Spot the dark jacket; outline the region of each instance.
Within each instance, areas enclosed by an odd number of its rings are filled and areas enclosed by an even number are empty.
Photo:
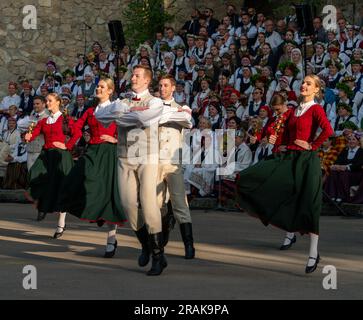
[[[360,147],[356,153],[354,158],[350,160],[348,160],[348,154],[349,148],[345,148],[339,155],[337,159],[335,164],[340,165],[350,165],[350,170],[353,172],[362,171],[363,161],[363,149],[361,148]]]

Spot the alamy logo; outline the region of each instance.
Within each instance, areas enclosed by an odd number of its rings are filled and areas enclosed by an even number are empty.
[[[337,272],[336,267],[331,265],[328,265],[323,268],[323,274],[327,274],[328,275],[324,277],[323,282],[323,288],[326,290],[332,290],[330,289],[336,290],[337,288]]]
[[[22,273],[27,275],[23,278],[23,288],[26,290],[36,290],[37,288],[37,270],[35,266],[32,265],[28,265],[24,267]]]
[[[23,15],[25,15],[23,19],[23,28],[26,30],[37,29],[37,10],[35,6],[31,5],[27,5],[23,7],[23,12],[22,10]]]
[[[331,5],[327,5],[323,7],[322,13],[327,16],[325,16],[322,23],[324,28],[327,30],[337,30],[337,10],[335,6]]]

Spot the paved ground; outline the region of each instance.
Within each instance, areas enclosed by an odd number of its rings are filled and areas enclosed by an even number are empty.
[[[71,217],[67,220],[69,228],[60,240],[51,239],[56,223],[55,216],[49,216],[42,222],[35,221],[36,213],[31,205],[23,204],[8,204],[0,203],[0,299],[212,299],[363,299],[363,220],[345,219],[338,217],[322,217],[321,222],[321,233],[320,252],[323,259],[315,273],[311,275],[305,275],[304,270],[307,257],[309,242],[307,237],[298,237],[298,241],[291,251],[285,252],[277,251],[284,233],[271,227],[266,228],[257,220],[241,213],[193,211],[194,226],[197,254],[196,260],[187,261],[182,258],[183,248],[178,230],[174,230],[166,252],[169,266],[160,277],[148,277],[144,274],[147,269],[139,268],[136,263],[139,250],[138,243],[129,227],[119,230],[118,237],[119,247],[114,259],[102,259],[106,234],[106,230]],[[25,265],[33,265],[37,268],[38,290],[24,290],[22,284],[25,276],[22,272]],[[337,290],[325,290],[322,285],[325,275],[321,272],[325,265],[334,265],[337,269]]]

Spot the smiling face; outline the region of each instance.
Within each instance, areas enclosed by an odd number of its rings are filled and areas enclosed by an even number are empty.
[[[49,111],[54,114],[60,110],[61,104],[61,99],[57,96],[50,94],[48,94],[46,98],[46,104]]]
[[[319,94],[320,90],[320,84],[319,86],[320,81],[318,77],[317,79],[317,76],[306,76],[304,79],[300,89],[301,95],[308,100],[308,101],[313,99],[313,98]],[[318,82],[319,80],[319,84]]]
[[[175,90],[176,89],[174,84],[172,83],[170,79],[161,79],[159,83],[159,89],[160,95],[162,99],[168,101],[172,99],[173,94]]]
[[[101,103],[108,100],[112,94],[113,92],[113,90],[109,88],[107,84],[104,80],[100,80],[97,86],[96,91],[96,96],[101,102]]]

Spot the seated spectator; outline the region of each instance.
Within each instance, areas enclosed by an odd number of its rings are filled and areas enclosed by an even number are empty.
[[[245,113],[243,114],[242,118],[247,119],[258,115],[259,113],[260,107],[264,105],[266,103],[262,100],[263,94],[263,90],[259,88],[255,88],[252,94],[252,101],[251,101],[246,109]]]
[[[27,186],[27,158],[26,143],[24,139],[25,133],[23,133],[21,139],[15,145],[11,146],[11,152],[5,160],[8,164],[4,181],[4,189],[25,189]]]
[[[82,116],[85,112],[87,109],[85,105],[85,99],[83,95],[78,95],[77,97],[76,104],[74,107],[72,112],[71,115],[75,120],[77,120],[82,117]]]
[[[268,158],[272,153],[272,151],[274,147],[275,146],[269,143],[268,144],[268,139],[266,136],[262,138],[254,154],[253,161],[253,165],[263,160]]]
[[[348,147],[340,153],[335,164],[331,168],[331,173],[327,180],[324,188],[328,196],[334,201],[340,203],[349,201],[350,197],[350,187],[353,186],[359,185],[363,177],[362,167],[363,165],[363,150],[360,146],[360,139],[363,133],[355,132],[348,137]]]
[[[338,154],[337,150],[334,146],[335,138],[333,137],[329,137],[323,144],[318,154],[320,161],[322,172],[322,183],[324,184],[327,178],[330,174],[331,165],[332,167],[337,160]]]
[[[11,105],[8,109],[8,114],[3,116],[0,121],[0,136],[3,136],[6,130],[7,131],[8,129],[8,123],[9,119],[14,119],[16,122],[18,119],[18,107],[15,105]]]
[[[0,115],[6,113],[11,105],[15,105],[15,106],[19,107],[21,102],[21,99],[19,95],[17,95],[17,84],[14,82],[9,82],[8,87],[8,96],[4,97],[0,104]]]
[[[227,161],[223,163],[223,167],[217,169],[216,180],[217,182],[215,187],[216,191],[215,192],[218,196],[221,205],[225,206],[228,199],[235,200],[236,186],[236,180],[239,172],[243,171],[251,165],[252,159],[252,153],[248,146],[247,146],[245,142],[246,138],[246,132],[242,130],[237,130],[235,134],[235,145],[229,154]]]
[[[33,109],[33,100],[34,96],[32,94],[32,86],[29,84],[24,84],[23,87],[23,91],[20,96],[21,100],[19,107],[19,111],[21,111],[23,115],[30,115]]]
[[[357,118],[352,115],[352,107],[344,103],[339,103],[337,107],[337,116],[334,124],[333,127],[334,130],[336,135],[338,136],[342,134],[343,126],[343,124],[347,122],[351,122],[355,125],[357,125]]]
[[[198,125],[198,129],[193,132],[191,136],[192,138],[191,148],[192,160],[191,164],[185,166],[184,179],[186,187],[186,194],[192,194],[191,186],[195,187],[200,196],[206,196],[212,193],[214,184],[215,171],[217,167],[217,164],[215,160],[216,145],[215,140],[215,136],[211,128],[211,124],[208,119],[201,117]]]

